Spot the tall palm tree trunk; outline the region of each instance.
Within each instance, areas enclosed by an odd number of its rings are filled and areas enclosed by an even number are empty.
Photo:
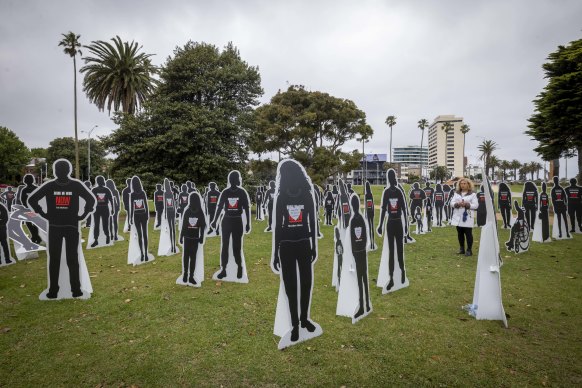
[[[75,178],[79,180],[79,149],[78,140],[77,119],[77,92],[76,83],[77,85],[76,78],[76,62],[75,57],[73,57],[74,69],[74,119],[75,141]]]
[[[421,179],[423,176],[423,141],[424,129],[422,130],[421,141],[421,147],[420,164],[420,171]]]
[[[463,134],[463,176],[465,176],[467,175],[466,172],[465,153],[465,134]]]
[[[392,126],[390,126],[390,161],[391,165],[393,161],[392,158]]]

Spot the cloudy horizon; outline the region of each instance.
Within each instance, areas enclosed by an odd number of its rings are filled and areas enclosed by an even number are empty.
[[[239,49],[243,61],[259,68],[265,93],[261,99],[264,104],[279,90],[285,90],[289,84],[297,84],[354,101],[367,115],[367,120],[374,130],[374,136],[366,146],[366,153],[388,153],[389,131],[383,120],[390,114],[398,117],[393,136],[393,147],[419,145],[421,133],[416,125],[424,117],[430,122],[439,115],[452,114],[463,118],[472,129],[467,135],[466,154],[470,163],[478,163],[477,145],[485,139],[492,139],[499,145],[495,155],[501,159],[517,159],[522,162],[541,161],[533,149],[538,144],[523,133],[534,110],[533,101],[546,84],[541,66],[557,47],[581,38],[582,2],[574,0],[546,1],[508,1],[494,0],[485,2],[445,1],[321,1],[317,2],[247,1],[188,2],[176,1],[157,2],[75,1],[0,1],[0,34],[0,83],[3,92],[0,97],[0,125],[10,128],[30,147],[45,147],[56,137],[73,136],[73,92],[72,61],[58,45],[63,33],[71,31],[81,36],[81,42],[86,45],[95,40],[108,40],[118,34],[125,42],[134,40],[143,46],[143,52],[154,54],[153,63],[161,66],[175,49],[190,40],[212,44],[222,48],[230,41]],[[82,76],[78,75],[78,111],[80,138],[86,138],[86,132],[98,124],[92,136],[106,136],[116,127],[106,112],[99,112],[82,91]],[[578,173],[575,159],[568,162],[568,177]],[[352,140],[343,149],[361,149],[361,145]]]

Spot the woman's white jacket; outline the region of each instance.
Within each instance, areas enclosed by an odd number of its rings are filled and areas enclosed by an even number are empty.
[[[475,192],[467,193],[463,195],[457,192],[455,192],[450,204],[453,212],[451,218],[451,225],[462,227],[473,227],[474,223],[473,210],[476,210],[478,207],[478,200]],[[470,209],[467,209],[467,216],[465,221],[463,221],[463,213],[465,212],[466,208],[463,207],[455,208],[455,204],[459,203],[464,200],[466,202],[470,203]]]

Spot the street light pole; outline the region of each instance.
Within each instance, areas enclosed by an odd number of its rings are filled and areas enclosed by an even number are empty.
[[[88,133],[88,179],[90,182],[91,172],[91,158],[90,147],[91,141],[90,143],[91,137],[91,133],[92,133],[94,129],[98,127],[98,125],[94,125],[88,132],[84,131],[81,131]]]

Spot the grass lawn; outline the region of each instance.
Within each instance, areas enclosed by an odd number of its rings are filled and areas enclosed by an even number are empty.
[[[382,297],[380,288],[370,287],[374,312],[353,326],[348,318],[335,316],[337,294],[331,286],[333,235],[331,227],[321,226],[325,238],[319,241],[319,259],[316,264],[311,316],[325,330],[322,336],[282,351],[277,350],[278,338],[272,334],[279,280],[270,270],[271,235],[263,232],[267,222],[253,222],[252,232],[244,240],[250,283],[246,285],[213,282],[210,278],[219,265],[219,239],[209,239],[205,247],[205,281],[200,289],[174,285],[181,270],[181,256],[158,258],[153,263],[135,267],[126,265],[128,240],[111,247],[85,251],[94,290],[91,300],[38,301],[38,295],[47,286],[46,256],[0,269],[0,387],[54,386],[278,386],[388,386],[399,385],[496,386],[582,386],[582,286],[582,237],[545,244],[532,243],[531,251],[517,256],[503,251],[505,263],[501,271],[504,308],[509,317],[507,330],[499,321],[477,321],[460,308],[472,300],[477,256],[469,258],[456,255],[456,233],[454,227],[438,228],[404,248],[410,287]],[[381,249],[369,254],[370,279],[376,279]],[[159,232],[150,230],[150,251],[157,252]],[[508,231],[500,230],[501,245],[508,237]],[[474,231],[478,246],[479,230]]]

